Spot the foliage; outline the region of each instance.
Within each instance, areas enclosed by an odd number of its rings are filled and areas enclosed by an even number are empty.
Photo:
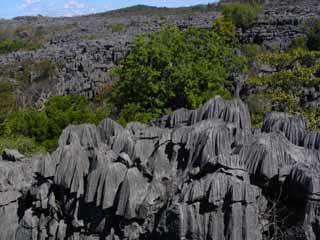
[[[126,32],[126,27],[125,25],[121,23],[119,23],[111,25],[111,29],[113,33],[121,33]]]
[[[86,98],[81,96],[57,96],[49,99],[45,106],[45,110],[40,112],[32,109],[27,109],[11,113],[5,122],[5,135],[14,138],[21,136],[34,139],[37,144],[49,150],[52,150],[56,147],[59,136],[64,128],[71,124],[92,123],[96,123],[106,116],[102,116],[101,113],[97,118],[97,114],[92,110]]]
[[[14,88],[12,84],[9,81],[5,80],[0,80],[0,99],[4,100],[5,98],[5,101],[0,101],[0,135],[3,134],[4,128],[4,124],[3,126],[4,121],[10,113],[11,112],[14,110],[15,106],[15,100],[16,100],[14,92]]]
[[[305,26],[307,34],[307,42],[306,44],[309,50],[315,50],[320,51],[320,18],[312,18],[306,22]]]
[[[105,118],[106,116],[113,117],[115,111],[115,107],[112,101],[112,92],[113,88],[111,83],[105,83],[107,84],[102,84],[99,89],[101,89],[100,90],[95,97],[93,103],[90,107],[94,111],[95,115],[95,123],[97,123],[101,120]]]
[[[299,46],[290,48],[287,52],[282,53],[266,52],[257,55],[255,59],[258,64],[267,65],[274,67],[276,72],[269,74],[265,74],[257,76],[251,76],[246,83],[249,88],[251,87],[260,89],[256,95],[248,97],[249,107],[252,112],[252,116],[254,124],[259,125],[262,121],[262,116],[270,110],[283,111],[296,114],[296,113],[301,114],[309,120],[311,130],[319,127],[320,115],[318,109],[306,108],[303,104],[303,99],[305,99],[305,88],[312,88],[318,86],[320,83],[320,78],[318,72],[320,68],[320,52],[316,51],[309,51]],[[267,96],[264,101],[268,101],[271,105],[271,109],[267,110],[263,106],[255,103],[262,96]]]
[[[10,137],[4,136],[0,136],[0,153],[1,151],[2,153],[5,148],[12,149],[16,149],[23,154],[27,156],[30,156],[35,153],[45,152],[45,149],[37,144],[34,139],[21,136]]]
[[[320,79],[315,73],[320,67],[318,59],[320,58],[320,52],[308,51],[297,49],[299,50],[282,53],[266,53],[258,55],[257,58],[261,63],[269,64],[277,69],[276,73],[258,77],[251,78],[247,83],[250,85],[254,85],[259,86],[266,85],[269,89],[276,90],[280,90],[293,93],[299,94],[298,92],[301,87],[309,87],[314,86],[320,83]]]
[[[252,124],[254,128],[261,128],[266,113],[270,112],[272,107],[272,102],[270,98],[269,94],[263,93],[259,93],[255,94],[249,95],[245,102],[247,103],[250,110],[251,117],[252,121]]]
[[[28,22],[19,23],[14,25],[10,24],[4,24],[0,25],[0,54],[10,53],[21,49],[24,50],[34,50],[42,47],[45,42],[47,41],[48,35],[51,31],[46,32],[44,27],[33,23],[32,19],[30,18],[32,21]]]
[[[35,43],[27,42],[19,39],[9,40],[11,39],[7,39],[5,40],[1,40],[0,43],[0,54],[11,53],[9,52],[14,52],[21,49],[26,50],[34,50],[40,47],[39,46],[39,45]]]
[[[295,64],[299,63],[299,64],[304,66],[309,67],[318,63],[319,61],[320,56],[320,52],[318,51],[310,51],[300,48],[296,48],[298,49],[290,49],[289,51],[282,53],[278,53],[270,52],[259,54],[257,56],[257,61],[267,64],[274,67],[279,71],[292,68]]]
[[[35,81],[40,80],[47,80],[51,78],[51,77],[55,75],[56,68],[54,64],[49,60],[48,59],[44,59],[42,60],[27,60],[20,62],[15,62],[8,64],[7,64],[0,66],[0,77],[3,78],[7,78],[14,79],[21,83],[30,83],[32,73],[35,76],[33,80]]]
[[[118,119],[119,123],[123,125],[124,126],[129,122],[139,122],[146,123],[152,119],[159,117],[159,113],[155,112],[142,112],[141,110],[142,108],[140,104],[138,103],[128,103],[128,104],[124,106],[119,115]]]
[[[236,33],[236,28],[232,21],[224,17],[217,17],[214,22],[213,25],[213,31],[214,31],[227,39],[227,40],[232,41],[235,39]]]
[[[312,130],[319,130],[320,126],[320,111],[318,107],[314,108],[308,107],[302,111],[302,115],[307,119],[308,123],[308,128]]]
[[[291,50],[303,49],[306,50],[307,48],[307,38],[304,36],[299,36],[295,38],[292,42],[289,48],[289,52]]]
[[[246,28],[250,27],[252,24],[256,22],[261,11],[261,6],[254,2],[252,3],[231,3],[222,5],[223,15],[227,18],[231,20],[237,27]]]
[[[241,51],[244,56],[246,56],[247,59],[250,64],[252,64],[258,55],[264,52],[265,51],[262,46],[261,46],[257,44],[245,44],[241,45]]]
[[[139,36],[135,39],[134,45],[130,53],[124,60],[121,67],[117,68],[114,73],[119,79],[114,86],[114,100],[115,104],[118,109],[123,109],[120,115],[122,119],[128,119],[128,114],[135,117],[129,117],[135,119],[141,119],[141,114],[144,114],[143,121],[147,121],[164,113],[181,107],[196,108],[210,98],[218,94],[227,97],[231,96],[231,75],[244,71],[246,68],[245,59],[235,54],[232,43],[227,43],[225,38],[213,31],[190,28],[185,31],[181,31],[176,27],[172,26],[161,30],[156,33],[150,33]]]

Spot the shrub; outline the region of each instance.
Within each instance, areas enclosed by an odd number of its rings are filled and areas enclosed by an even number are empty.
[[[95,121],[93,122],[97,123],[99,122],[107,116],[112,117],[114,117],[113,116],[115,112],[115,107],[112,101],[112,94],[113,88],[111,83],[107,83],[100,86],[100,89],[96,96],[95,95],[94,101],[91,107],[95,113]]]
[[[123,112],[134,112],[146,115],[145,121],[152,117],[155,117],[167,112],[181,107],[196,108],[210,98],[218,94],[224,97],[230,97],[232,89],[230,87],[232,84],[231,75],[244,71],[246,67],[245,60],[241,57],[235,54],[232,43],[227,43],[225,38],[213,31],[192,28],[182,31],[175,27],[168,27],[156,33],[150,33],[139,36],[135,39],[134,45],[130,53],[124,60],[121,67],[117,68],[114,73],[119,80],[115,82],[114,89],[114,99],[117,109],[124,109],[121,115],[128,115]]]
[[[34,50],[40,47],[38,44],[18,39],[14,39],[12,40],[10,39],[0,40],[0,54],[11,53],[9,52],[14,52],[21,49],[28,50]]]
[[[320,18],[315,18],[308,20],[305,25],[306,30],[307,34],[307,42],[306,44],[309,50],[314,50],[319,51],[320,49]]]
[[[8,118],[5,125],[6,135],[11,136],[17,136],[21,135],[26,137],[33,138],[38,142],[44,141],[48,137],[49,121],[45,113],[31,110],[22,110],[24,111],[13,112]]]
[[[258,55],[265,51],[262,46],[261,46],[257,44],[244,44],[241,46],[241,50],[244,55],[245,55],[248,60],[248,62],[252,64]]]
[[[0,101],[0,135],[3,134],[4,130],[4,122],[5,120],[8,116],[15,108],[16,101],[16,97],[14,92],[14,88],[10,82],[6,80],[0,80],[0,99],[5,99],[4,101]]]
[[[25,42],[24,42],[20,40],[4,40],[0,42],[0,54],[8,53],[11,52],[16,51],[25,47]]]
[[[34,139],[22,136],[8,137],[0,136],[0,153],[2,153],[5,148],[14,149],[16,149],[23,154],[27,156],[31,156],[32,154],[37,153],[45,152],[45,149],[37,144]]]
[[[320,112],[318,108],[307,108],[303,110],[301,114],[308,120],[308,128],[312,130],[319,130],[320,126]]]
[[[50,151],[55,149],[60,135],[64,128],[71,124],[96,123],[106,116],[102,116],[95,113],[91,108],[86,98],[82,96],[57,96],[49,99],[45,106],[44,111],[39,112],[31,109],[27,109],[11,113],[5,121],[5,136],[12,138],[22,136],[27,138],[34,139],[35,143],[44,148]]]
[[[121,23],[119,23],[111,25],[111,29],[113,33],[119,33],[126,32],[126,27],[125,25]]]
[[[261,7],[259,4],[255,3],[231,3],[227,4],[224,4],[222,7],[224,16],[232,21],[237,27],[246,28],[250,27],[254,22],[256,22],[261,11]]]
[[[49,129],[48,133],[49,137],[46,139],[51,139],[59,136],[64,128],[70,124],[90,123],[94,122],[94,113],[90,109],[88,102],[86,98],[82,96],[56,96],[49,99],[45,106],[45,113],[49,120]]]
[[[266,113],[271,111],[272,107],[272,104],[271,99],[269,94],[262,93],[259,93],[248,96],[246,102],[250,111],[253,127],[257,128],[261,128]]]
[[[292,42],[289,48],[289,50],[302,49],[306,50],[307,46],[307,38],[304,36],[299,36],[295,38]]]
[[[226,38],[226,39],[231,41],[234,40],[234,39],[236,35],[236,28],[232,21],[224,17],[220,17],[216,18],[213,24],[213,31],[220,34]]]
[[[155,118],[159,116],[159,114],[155,112],[156,113],[141,112],[141,106],[137,103],[130,103],[126,105],[125,105],[121,111],[118,119],[119,123],[123,125],[124,126],[129,122],[135,122],[148,123],[150,120]]]
[[[263,74],[256,76],[251,76],[246,83],[250,88],[259,89],[258,93],[259,97],[265,95],[268,97],[263,101],[269,101],[271,104],[271,110],[284,111],[291,113],[304,115],[309,120],[311,129],[314,129],[318,127],[320,122],[319,112],[315,109],[306,109],[304,105],[306,98],[305,89],[316,87],[320,85],[320,78],[317,73],[320,68],[320,62],[319,64],[320,55],[320,51],[310,51],[303,48],[301,44],[298,44],[297,47],[293,47],[284,53],[275,53],[265,52],[256,56],[256,63],[274,67],[275,73]],[[254,124],[259,125],[261,122],[263,113],[267,112],[262,103],[254,104],[260,100],[255,98],[258,96],[250,96],[248,99],[250,109],[255,109],[252,111]]]

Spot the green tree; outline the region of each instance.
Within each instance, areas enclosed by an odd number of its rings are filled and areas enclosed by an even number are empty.
[[[244,71],[246,65],[244,59],[235,53],[233,44],[214,31],[205,30],[190,28],[185,31],[179,30],[177,27],[171,26],[154,33],[150,33],[139,36],[135,39],[133,48],[130,53],[124,60],[121,67],[117,68],[114,73],[119,80],[114,85],[114,99],[117,109],[124,109],[120,115],[122,119],[142,119],[147,121],[164,113],[181,107],[196,108],[210,98],[218,94],[224,97],[231,97],[232,87],[231,75],[237,73]]]

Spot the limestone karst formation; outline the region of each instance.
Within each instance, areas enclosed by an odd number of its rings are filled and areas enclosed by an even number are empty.
[[[87,124],[67,127],[61,135],[58,148],[53,153],[15,161],[5,158],[0,163],[0,240],[64,240],[114,240],[118,239],[137,240],[157,239],[188,240],[209,240],[320,239],[320,174],[319,133],[308,131],[306,122],[302,117],[273,112],[266,116],[262,129],[252,129],[249,112],[246,105],[240,99],[226,100],[216,97],[197,110],[181,109],[153,121],[148,125],[137,123],[130,123],[125,128],[110,119],[105,119],[97,126]]]

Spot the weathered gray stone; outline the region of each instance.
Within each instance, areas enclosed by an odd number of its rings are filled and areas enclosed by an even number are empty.
[[[24,157],[24,155],[20,154],[18,150],[12,149],[4,149],[2,155],[3,160],[12,161],[19,161],[23,159]]]
[[[272,233],[272,219],[277,218],[278,207],[285,206],[285,213],[295,216],[286,222],[288,229],[281,227],[281,231],[291,231],[301,223],[300,232],[308,240],[317,240],[319,227],[320,183],[319,179],[320,153],[316,149],[317,141],[307,140],[306,122],[302,118],[274,112],[266,117],[262,131],[251,132],[247,108],[240,100],[226,101],[217,96],[198,110],[182,110],[154,121],[149,125],[134,123],[128,124],[125,129],[110,119],[103,120],[98,127],[88,124],[67,127],[61,135],[58,149],[51,154],[37,156],[23,161],[0,161],[0,235],[10,240],[23,239],[56,240],[73,239],[77,240],[98,239],[174,239],[207,240],[211,239],[234,240],[263,240],[266,236],[266,232]],[[304,140],[310,143],[304,147]],[[189,121],[185,121],[187,112]]]

